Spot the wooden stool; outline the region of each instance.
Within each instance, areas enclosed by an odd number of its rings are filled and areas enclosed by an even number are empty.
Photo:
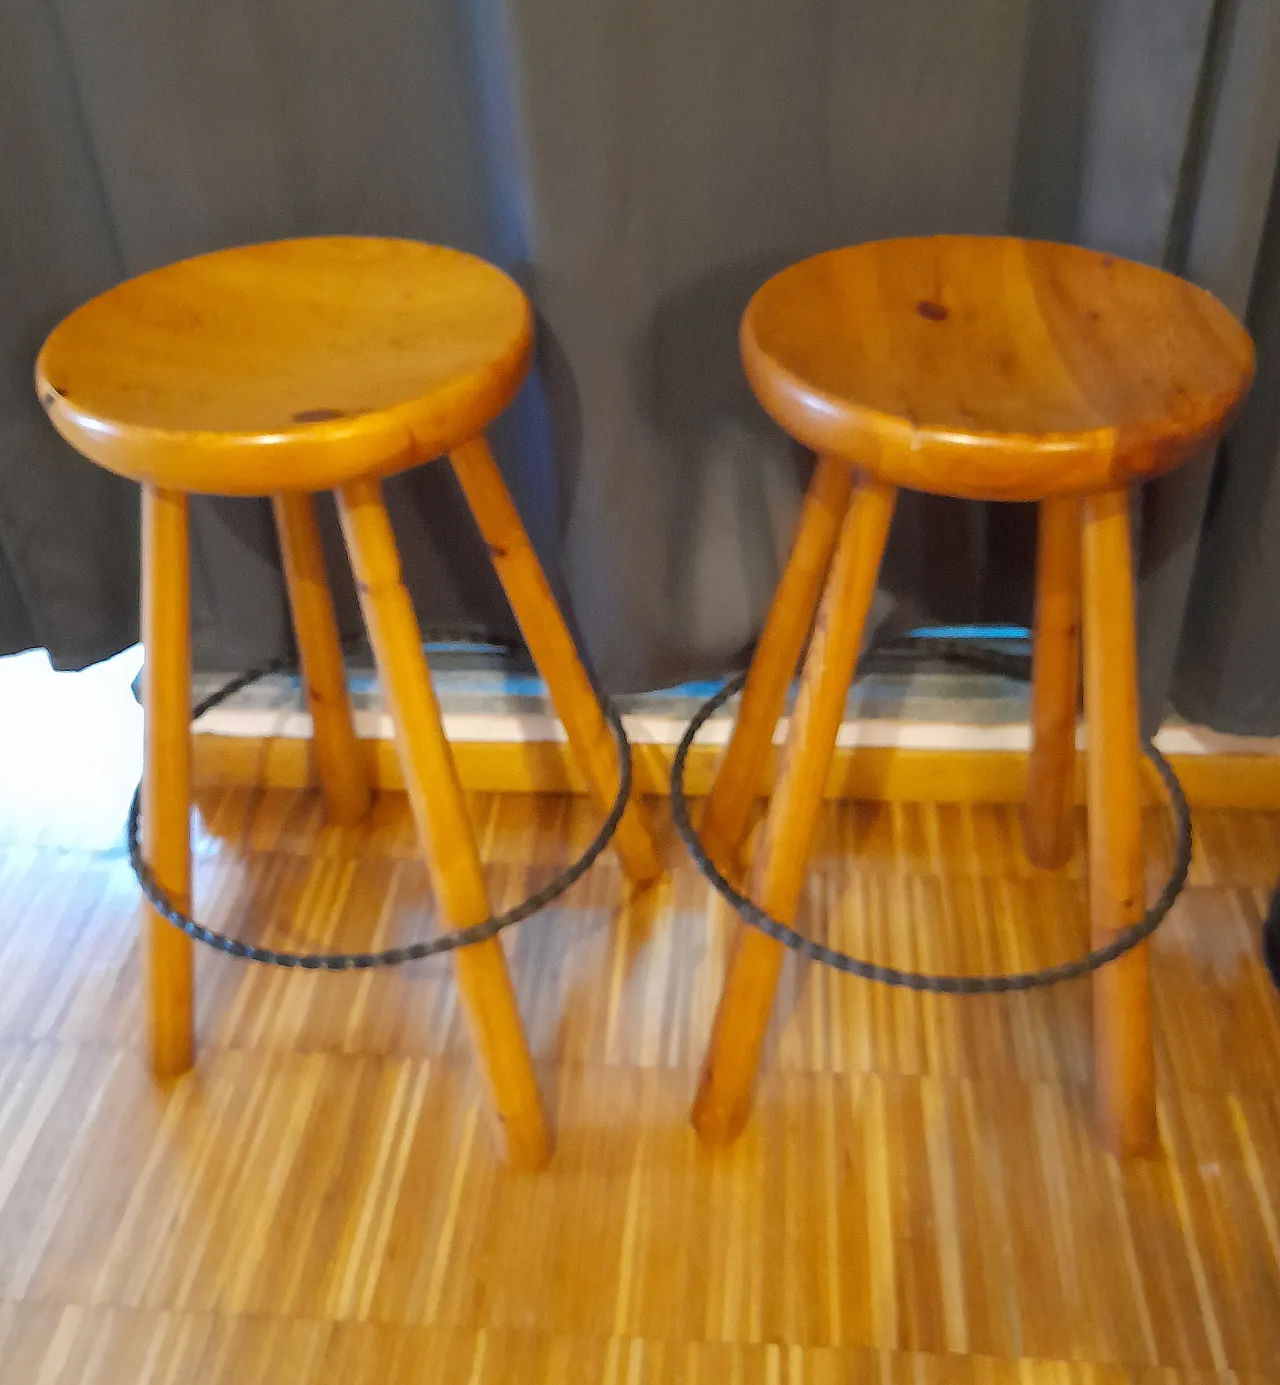
[[[461,252],[401,240],[318,238],[238,248],[183,261],[120,285],[73,312],[48,338],[37,362],[38,395],[58,430],[82,455],[143,485],[142,614],[145,713],[144,850],[162,888],[178,901],[189,901],[190,714],[188,492],[272,496],[313,730],[322,793],[333,820],[352,823],[367,810],[370,793],[365,760],[353,732],[344,669],[310,492],[333,488],[412,808],[444,916],[456,927],[486,919],[491,905],[380,490],[380,479],[448,452],[519,624],[594,793],[607,809],[616,791],[618,770],[612,735],[482,433],[520,388],[531,356],[531,311],[519,288],[497,269]],[[458,980],[512,1163],[536,1167],[548,1156],[543,1112],[501,944],[495,939],[455,953]],[[157,1076],[179,1075],[192,1063],[192,960],[190,939],[148,910],[145,943],[149,1054]],[[614,840],[631,876],[646,881],[661,870],[649,833],[632,802]]]
[[[700,824],[704,847],[727,875],[736,873],[777,718],[817,607],[782,764],[746,893],[784,924],[794,918],[823,791],[899,486],[973,499],[1040,502],[1032,695],[1033,743],[1024,818],[1027,853],[1041,866],[1061,864],[1069,854],[1082,580],[1092,929],[1099,945],[1143,914],[1129,483],[1166,471],[1213,441],[1249,386],[1254,352],[1245,330],[1210,294],[1160,271],[1077,248],[1008,238],[938,237],[873,243],[820,255],[777,274],[754,295],[740,326],[742,355],[754,392],[779,425],[819,454],[794,544],[746,681],[736,726]],[[730,964],[693,1109],[696,1130],[711,1144],[732,1139],[745,1122],[783,949],[758,931],[744,927]],[[1096,1099],[1105,1139],[1119,1153],[1148,1149],[1156,1136],[1145,944],[1097,973],[1094,984]]]

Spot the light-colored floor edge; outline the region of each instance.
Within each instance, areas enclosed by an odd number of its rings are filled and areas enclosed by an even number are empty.
[[[988,724],[878,717],[844,721],[836,743],[842,748],[871,747],[910,749],[1028,751],[1031,731],[1025,722]],[[443,718],[446,735],[454,742],[530,745],[565,741],[564,729],[556,717],[541,713],[477,713],[446,711]],[[199,735],[251,738],[309,739],[313,731],[308,713],[290,709],[232,708],[214,708],[194,728]],[[1156,737],[1155,746],[1166,755],[1223,755],[1280,756],[1280,737],[1237,736],[1174,720],[1161,728]],[[624,715],[624,726],[633,745],[675,746],[684,734],[687,722],[675,716]],[[389,715],[380,711],[358,711],[355,716],[357,734],[363,739],[390,741],[394,735]],[[733,726],[732,716],[716,716],[701,729],[697,743],[708,746],[725,745]],[[788,723],[783,719],[775,732],[774,744],[784,743]],[[1084,746],[1083,729],[1077,737],[1078,748]]]

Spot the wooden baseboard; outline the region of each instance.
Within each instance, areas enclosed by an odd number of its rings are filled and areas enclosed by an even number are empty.
[[[936,749],[868,746],[837,750],[826,788],[827,797],[871,800],[1016,802],[1023,796],[1027,765],[1026,752],[1007,750]],[[294,737],[249,737],[197,734],[193,738],[195,784],[199,786],[259,786],[302,788],[316,784],[310,740]],[[463,788],[480,792],[585,792],[585,785],[563,743],[547,741],[521,742],[466,741],[453,744]],[[1260,754],[1189,754],[1170,757],[1189,800],[1196,806],[1280,809],[1280,757]],[[636,781],[645,794],[667,794],[673,746],[640,743],[632,748]],[[397,790],[404,788],[392,741],[363,740],[372,782],[380,789]],[[692,796],[707,792],[721,750],[717,746],[694,747],[688,761],[687,788]],[[1084,755],[1077,763],[1077,798],[1084,802]],[[1146,788],[1152,800],[1160,796],[1152,774]]]

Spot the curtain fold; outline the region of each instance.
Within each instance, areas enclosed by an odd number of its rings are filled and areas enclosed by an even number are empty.
[[[105,204],[88,127],[56,14],[32,0],[17,0],[0,14],[0,501],[0,654],[43,645],[64,665],[77,666],[105,657],[136,640],[138,510],[135,487],[85,464],[54,437],[34,400],[32,376],[35,355],[45,330],[80,301],[119,280],[123,266]]]
[[[1206,477],[1207,512],[1193,570],[1173,695],[1178,711],[1227,732],[1280,735],[1280,406],[1280,62],[1280,17],[1270,0],[1240,0],[1230,8],[1215,96],[1211,142],[1190,238],[1189,270],[1246,319],[1258,348],[1258,372],[1252,392],[1225,444],[1211,485]]]
[[[0,651],[43,643],[65,667],[98,659],[136,638],[137,491],[75,457],[47,427],[29,384],[39,338],[75,303],[128,274],[223,244],[312,232],[395,233],[462,246],[506,266],[529,292],[539,320],[535,375],[492,437],[518,506],[601,681],[614,692],[654,687],[739,666],[758,631],[790,539],[809,462],[754,405],[737,361],[737,317],[760,280],[793,259],[834,245],[892,234],[1005,231],[1078,241],[1182,270],[1251,316],[1264,348],[1263,381],[1275,379],[1274,231],[1264,232],[1280,135],[1280,15],[1267,0],[1098,0],[1072,7],[1041,0],[651,0],[644,5],[558,0],[535,7],[508,0],[239,0],[177,11],[131,0],[11,0],[0,15],[0,344]],[[1273,728],[1274,659],[1258,667],[1256,696],[1232,701],[1244,642],[1271,617],[1256,551],[1272,531],[1275,421],[1258,392],[1237,425],[1203,526],[1213,459],[1147,488],[1140,506],[1142,692],[1149,721],[1172,692],[1182,710],[1240,729]],[[910,496],[896,518],[874,617],[880,624],[1029,619],[1034,511]],[[269,511],[262,503],[208,499],[193,505],[195,658],[226,669],[287,651],[291,640]],[[409,584],[424,625],[512,636],[513,622],[446,465],[434,463],[387,487]],[[360,625],[330,506],[322,507],[343,629],[354,638]]]

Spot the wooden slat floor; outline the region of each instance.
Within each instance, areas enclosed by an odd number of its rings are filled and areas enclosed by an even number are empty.
[[[65,842],[12,816],[0,823],[0,1374],[3,1385],[319,1382],[882,1382],[897,1385],[1143,1385],[1280,1380],[1280,1008],[1258,960],[1258,923],[1280,866],[1280,814],[1202,811],[1192,884],[1154,945],[1161,1155],[1121,1167],[1092,1141],[1088,985],[1003,998],[928,998],[788,965],[754,1118],[737,1146],[715,1157],[698,1148],[685,1115],[731,929],[672,840],[673,873],[650,894],[629,901],[610,857],[556,907],[507,936],[513,971],[555,1129],[556,1159],[543,1175],[509,1174],[498,1164],[448,968],[432,962],[395,974],[322,975],[266,971],[199,951],[199,1067],[167,1091],[154,1087],[140,1065],[135,889],[122,851]],[[1012,808],[848,803],[828,806],[806,903],[808,926],[869,957],[938,969],[1023,968],[1083,947],[1083,822],[1074,866],[1048,875],[1026,864]],[[362,947],[422,933],[431,896],[402,797],[384,795],[362,829],[327,829],[311,794],[235,791],[206,794],[196,812],[198,906],[211,921],[284,944]],[[474,798],[495,901],[505,905],[539,884],[594,828],[584,800]],[[1147,825],[1153,881],[1168,857],[1167,831],[1157,816]]]

